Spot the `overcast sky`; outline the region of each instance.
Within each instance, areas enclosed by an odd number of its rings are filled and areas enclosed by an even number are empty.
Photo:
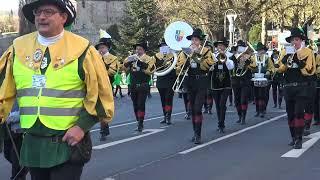
[[[1,3],[0,8],[0,10],[9,10],[13,9],[14,10],[18,9],[18,0],[0,0],[0,5]]]

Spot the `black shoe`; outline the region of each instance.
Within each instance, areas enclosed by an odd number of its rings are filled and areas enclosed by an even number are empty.
[[[260,115],[260,113],[258,111],[255,115],[255,117],[259,117]]]
[[[230,107],[234,105],[232,104],[231,102],[229,105]]]
[[[188,120],[190,119],[190,115],[187,113],[184,118]]]
[[[208,114],[208,110],[206,108],[203,112],[204,114]]]
[[[277,108],[277,107],[276,103],[273,108]]]
[[[208,114],[212,114],[212,110],[208,110]]]
[[[298,139],[300,140],[296,140],[293,148],[296,149],[302,149],[302,140]]]
[[[224,128],[220,128],[218,129],[219,133],[224,134],[225,133]]]
[[[106,141],[106,136],[105,135],[101,135],[100,140],[101,141]]]
[[[238,123],[240,124],[241,123],[241,119],[243,118],[239,117],[239,120],[235,122]]]
[[[294,146],[295,144],[295,139],[293,137],[292,141],[287,145],[291,146]]]
[[[164,118],[161,122],[160,120],[160,124],[165,124],[166,122],[166,118]]]
[[[303,136],[309,136],[310,134],[310,130],[305,130]]]
[[[259,117],[264,118],[265,114],[265,112],[264,112],[259,115],[261,116]]]
[[[195,142],[196,137],[195,136],[195,135],[191,138],[191,142]]]
[[[202,142],[201,141],[201,137],[199,136],[195,136],[194,144],[201,144]]]
[[[142,132],[144,127],[143,125],[143,121],[138,121],[138,124],[136,129],[135,130],[135,131]]]
[[[171,125],[172,123],[171,124],[171,119],[169,118],[167,118],[167,122],[166,123],[167,125]]]

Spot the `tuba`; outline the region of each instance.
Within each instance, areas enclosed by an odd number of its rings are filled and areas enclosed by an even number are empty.
[[[235,55],[236,58],[238,63],[237,67],[235,69],[235,76],[240,77],[244,75],[245,75],[248,70],[248,68],[245,63],[246,63],[246,59],[247,61],[251,56],[255,54],[255,50],[254,49],[249,42],[247,42],[248,46],[246,47],[241,47],[238,54]]]
[[[154,74],[157,76],[164,76],[170,73],[176,66],[178,60],[177,56],[177,52],[182,50],[182,47],[189,47],[192,43],[186,39],[186,36],[193,33],[193,30],[191,26],[186,23],[181,21],[177,21],[170,24],[166,29],[164,34],[164,38],[166,43],[170,49],[165,51],[167,55],[172,53],[173,57],[167,56],[165,56],[163,60],[164,60],[161,66],[157,68]]]
[[[190,25],[185,22],[181,21],[171,23],[165,30],[164,38],[166,43],[172,50],[172,52],[175,58],[176,63],[172,63],[172,70],[176,65],[178,60],[177,57],[176,52],[186,49],[191,46],[191,41],[187,40],[186,37],[191,34],[193,33],[193,29]],[[184,63],[181,68],[181,70],[178,75],[176,79],[172,88],[175,92],[181,92],[181,87],[189,69],[189,67],[184,71],[186,63]],[[182,78],[180,78],[183,73],[184,72],[185,72]]]

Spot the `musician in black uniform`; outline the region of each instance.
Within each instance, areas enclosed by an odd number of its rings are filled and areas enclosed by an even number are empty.
[[[272,91],[274,106],[274,108],[277,108],[277,105],[280,110],[281,108],[281,107],[283,96],[283,73],[278,73],[275,68],[275,72],[272,75],[272,81],[271,83],[272,87]],[[279,55],[279,51],[278,51],[274,49],[272,54],[271,56],[271,60],[272,60],[274,67],[277,63],[278,65]]]
[[[157,76],[157,81],[156,85],[158,89],[160,95],[162,107],[164,118],[160,123],[163,124],[171,125],[171,119],[173,100],[174,95],[173,86],[177,76],[176,77],[176,72],[173,70],[167,74],[163,76]],[[153,57],[156,65],[157,69],[161,70],[165,65],[166,64],[171,62],[172,64],[174,58],[172,53],[168,52],[169,48],[163,38],[163,41],[159,44],[160,52],[159,52]]]
[[[246,122],[246,115],[248,106],[248,102],[250,93],[251,83],[252,74],[251,70],[254,70],[256,67],[256,62],[252,56],[253,52],[249,52],[244,49],[249,48],[246,43],[241,40],[237,42],[237,55],[233,55],[230,59],[234,62],[235,66],[234,70],[232,72],[231,83],[235,98],[235,103],[239,118],[240,119],[236,122],[238,123],[245,124]]]
[[[204,105],[205,110],[204,113],[208,114],[212,114],[213,100],[213,95],[211,90],[209,88],[207,91],[205,104]],[[212,51],[213,53],[214,48],[215,50],[214,46],[211,41],[207,41],[206,45],[204,46],[206,47]]]
[[[226,105],[227,100],[229,95],[230,95],[231,87],[230,71],[234,68],[234,62],[228,58],[232,56],[232,54],[226,51],[227,45],[228,47],[228,42],[226,38],[222,38],[221,40],[215,42],[214,45],[218,50],[218,52],[213,59],[217,62],[210,69],[209,75],[210,81],[210,87],[209,87],[212,92],[216,107],[216,109],[218,120],[218,130],[220,133],[224,133],[225,125],[225,116],[227,108]]]
[[[306,104],[304,116],[305,121],[305,125],[304,136],[306,136],[310,135],[310,130],[312,122],[312,121],[314,114],[315,102],[313,98],[309,98],[307,103]],[[312,84],[310,87],[310,93],[313,93],[312,97],[315,97],[316,95],[317,80],[317,76],[315,72],[309,79]],[[308,48],[311,49],[314,55],[314,56],[316,62],[316,59],[317,53],[314,53],[313,41],[307,39],[306,42],[308,44]]]
[[[294,149],[302,149],[302,138],[305,124],[304,119],[304,112],[307,102],[314,98],[312,93],[313,85],[312,77],[314,74],[316,69],[315,58],[313,53],[311,49],[304,47],[304,43],[306,39],[305,33],[301,29],[297,28],[293,28],[291,31],[291,36],[286,38],[286,41],[290,43],[294,46],[295,51],[289,53],[285,50],[280,54],[283,54],[279,61],[279,68],[277,72],[284,73],[284,92],[286,104],[286,108],[288,120],[289,127],[292,139],[289,145],[294,147]]]
[[[256,70],[258,73],[260,68],[260,73],[264,74],[264,78],[268,79],[266,80],[268,81],[263,81],[266,83],[262,83],[260,80],[261,83],[255,83],[254,86],[255,101],[256,109],[257,114],[255,115],[256,117],[260,116],[262,118],[265,116],[266,110],[269,94],[269,87],[270,87],[268,83],[269,82],[271,78],[271,74],[273,74],[274,70],[274,66],[271,59],[268,56],[267,51],[267,47],[260,42],[257,45],[257,51],[258,53],[256,57],[257,58],[257,62],[256,62],[258,67]]]
[[[201,144],[201,132],[203,116],[202,113],[202,109],[205,99],[205,95],[208,88],[208,71],[210,67],[214,64],[212,57],[212,52],[207,48],[201,46],[201,41],[204,40],[205,36],[200,29],[195,29],[192,35],[188,36],[187,35],[187,39],[192,41],[192,45],[190,47],[191,53],[182,52],[179,54],[177,66],[176,70],[178,72],[182,70],[182,66],[186,63],[185,68],[187,68],[188,78],[186,84],[188,89],[192,120],[194,133],[192,140],[195,144]]]
[[[146,55],[146,51],[147,47],[146,43],[142,42],[134,45],[134,48],[137,54],[130,56],[124,60],[124,66],[126,71],[130,73],[130,86],[131,98],[133,103],[135,116],[138,123],[137,131],[142,133],[143,127],[143,123],[145,115],[145,105],[150,86],[149,83],[152,74],[155,70],[155,64],[154,60],[150,56]]]
[[[316,95],[314,99],[315,100],[314,113],[314,123],[313,125],[319,126],[320,124],[320,39],[318,39],[316,43],[318,50],[318,52],[316,54],[316,72],[315,72],[317,79]]]

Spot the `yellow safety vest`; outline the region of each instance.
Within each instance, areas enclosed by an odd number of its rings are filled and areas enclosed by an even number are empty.
[[[15,56],[13,67],[13,74],[16,85],[18,102],[20,109],[20,115],[21,127],[27,129],[33,126],[38,119],[48,128],[56,130],[65,130],[73,126],[79,118],[79,113],[84,108],[83,103],[85,95],[85,85],[78,75],[78,59],[73,61],[69,64],[60,69],[54,69],[52,64],[48,65],[46,72],[43,77],[45,77],[46,81],[45,86],[40,88],[33,87],[33,78],[38,75],[42,75],[40,70],[35,71],[27,67]]]

